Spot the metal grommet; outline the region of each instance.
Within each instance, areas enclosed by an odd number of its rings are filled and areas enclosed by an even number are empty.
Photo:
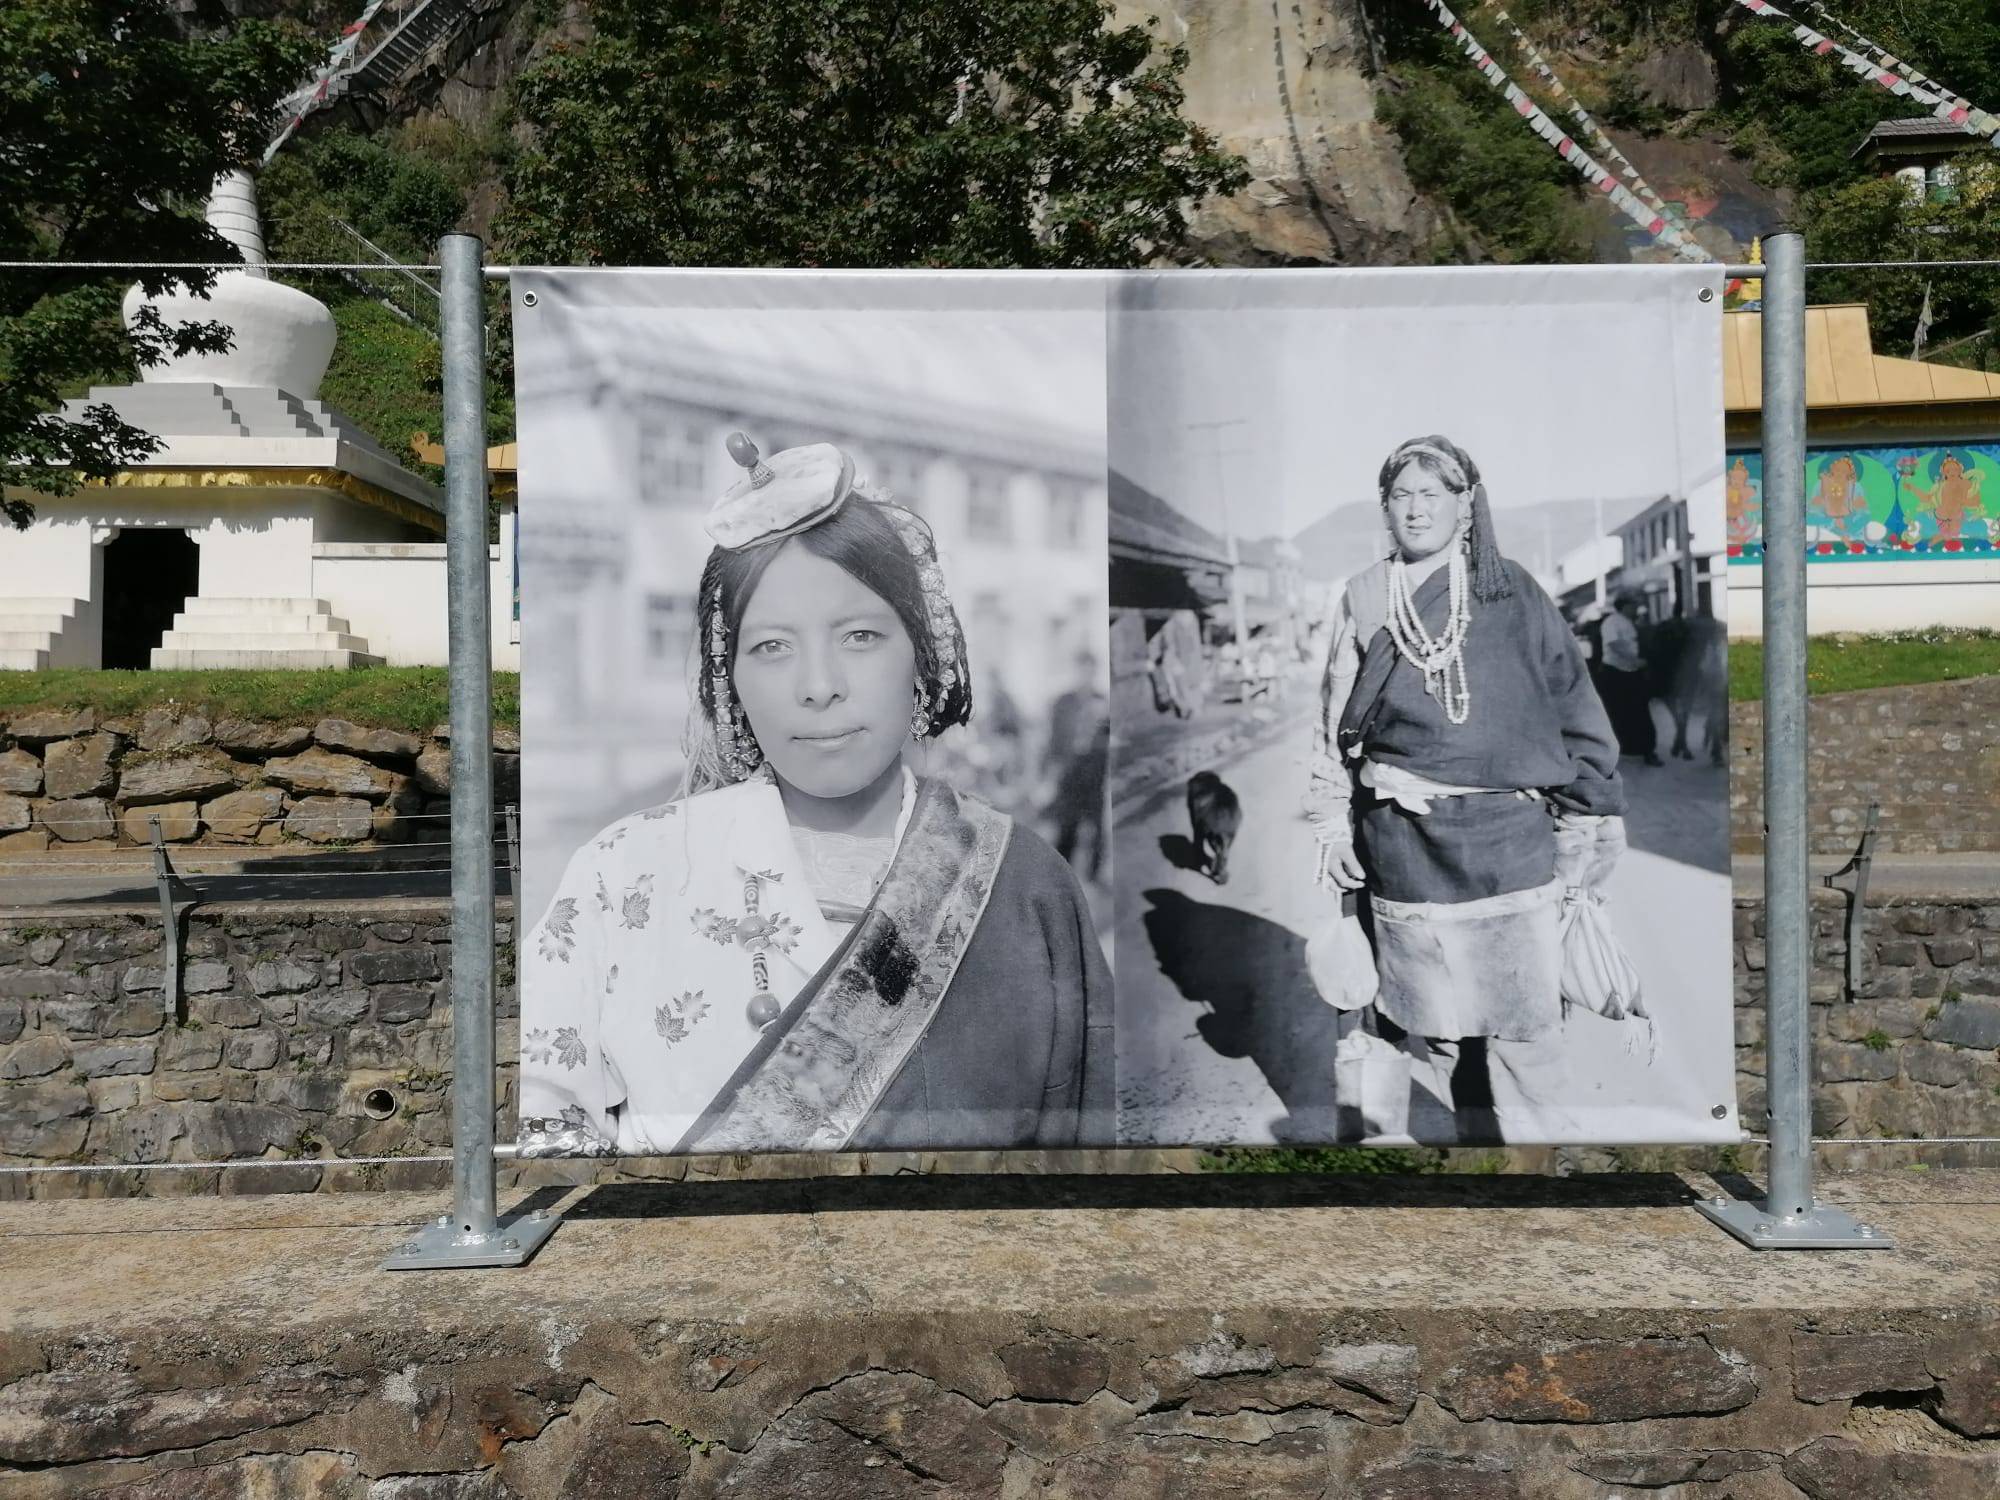
[[[1712,1117],[1719,1120],[1725,1118],[1728,1112],[1726,1105],[1719,1104],[1712,1107],[1711,1112]]]
[[[523,292],[522,301],[524,307],[535,307],[538,303],[538,296],[533,290]],[[1705,289],[1703,295],[1705,301],[1708,297],[1708,293]]]
[[[1699,300],[1704,303],[1712,302],[1714,295],[1713,288],[1704,287],[1698,292]],[[532,304],[533,294],[528,293],[528,299]]]

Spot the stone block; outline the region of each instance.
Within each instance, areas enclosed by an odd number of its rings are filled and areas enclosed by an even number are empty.
[[[110,806],[103,798],[91,796],[60,800],[45,800],[34,804],[36,821],[58,841],[73,843],[113,839],[117,833]]]
[[[66,1067],[70,1060],[70,1049],[61,1038],[43,1032],[15,1046],[0,1061],[0,1080],[20,1080],[44,1077]]]
[[[14,738],[24,743],[37,745],[90,733],[99,727],[96,710],[39,709],[11,716],[5,725]]]
[[[1914,1082],[1937,1087],[1949,1088],[1971,1082],[1994,1070],[1994,1059],[1976,1051],[1928,1041],[1914,1040],[1902,1044],[1899,1050],[1905,1075]]]
[[[245,1104],[225,1103],[196,1115],[190,1121],[189,1138],[196,1160],[235,1159],[260,1156],[268,1148],[292,1149],[306,1121],[295,1111],[269,1104]]]
[[[1523,1492],[1515,1475],[1494,1459],[1453,1458],[1425,1455],[1371,1471],[1351,1493],[1355,1500],[1521,1500]]]
[[[157,818],[163,842],[188,842],[196,837],[200,828],[199,804],[193,801],[180,801],[154,804],[126,809],[121,815],[120,822],[125,841],[135,845],[151,845],[151,823]]]
[[[1799,1399],[1811,1404],[1850,1399],[1870,1393],[1924,1391],[1934,1383],[1924,1361],[1925,1349],[1922,1338],[1904,1333],[1821,1334],[1802,1331],[1793,1334],[1794,1390]]]
[[[0,1045],[11,1044],[19,1039],[25,1027],[25,1007],[17,1000],[0,1001]]]
[[[44,968],[40,969],[0,969],[0,998],[23,1000],[48,998],[73,993],[82,987],[75,976]]]
[[[42,1026],[55,1028],[70,1036],[96,1036],[102,1026],[107,1007],[95,1000],[65,998],[44,1000],[39,1007]]]
[[[450,791],[451,781],[450,751],[447,745],[433,743],[425,747],[416,759],[414,779],[417,786],[432,797],[447,797]]]
[[[1893,1497],[1929,1500],[1990,1500],[2000,1482],[2000,1459],[1991,1454],[1910,1452],[1864,1446],[1847,1437],[1829,1436],[1816,1439],[1789,1457],[1783,1465],[1784,1477],[1811,1500],[1856,1500]]]
[[[160,1046],[160,1066],[171,1071],[193,1071],[218,1066],[222,1060],[225,1038],[216,1031],[176,1029],[165,1037]]]
[[[126,927],[110,927],[77,933],[72,942],[71,957],[77,962],[93,964],[134,957],[156,950],[162,942],[162,934],[156,919],[150,926],[138,922]]]
[[[261,1080],[259,1092],[265,1104],[288,1107],[303,1112],[320,1114],[333,1112],[340,1105],[343,1089],[342,1080],[332,1076],[316,1074],[272,1074]]]
[[[0,792],[32,795],[41,792],[43,784],[43,763],[28,751],[15,748],[0,752]]]
[[[119,988],[126,994],[159,992],[164,991],[165,975],[164,966],[144,965],[134,965],[126,968],[121,975]]]
[[[305,1025],[341,1030],[351,1026],[367,1014],[370,1004],[368,991],[358,988],[345,988],[306,996],[300,1003],[300,1022]]]
[[[393,1025],[421,1019],[431,1014],[434,1000],[433,987],[426,985],[383,986],[375,992],[374,1005],[375,1019],[384,1024]]]
[[[318,987],[321,977],[318,968],[287,957],[261,960],[251,965],[248,978],[252,989],[259,996],[300,993]]]
[[[158,1049],[155,1043],[106,1041],[84,1044],[74,1048],[71,1059],[73,1067],[87,1078],[111,1076],[151,1074],[155,1069]]]
[[[1941,967],[1948,967],[1972,961],[1978,957],[1978,946],[1975,940],[1962,936],[1950,936],[1933,939],[1924,944],[1932,964]]]
[[[211,1070],[189,1073],[155,1073],[151,1086],[154,1099],[161,1101],[213,1102],[223,1098],[225,1081],[221,1074]]]
[[[207,717],[198,712],[180,710],[168,704],[149,709],[140,720],[137,731],[137,741],[142,749],[150,751],[181,749],[209,743],[213,736],[213,725]]]
[[[399,783],[395,773],[351,755],[337,753],[316,745],[295,756],[274,758],[264,765],[266,777],[297,793],[361,798],[376,802],[385,798]]]
[[[167,753],[135,762],[128,758],[119,775],[117,801],[123,806],[208,799],[236,788],[238,767],[224,753],[211,749]]]
[[[89,1096],[84,1086],[68,1080],[46,1080],[0,1089],[0,1154],[19,1157],[40,1158],[67,1156],[80,1150],[88,1134]]]
[[[310,1066],[324,1066],[330,1063],[332,1052],[332,1037],[324,1032],[296,1033],[288,1038],[288,1055],[293,1061]]]
[[[224,1057],[229,1066],[250,1071],[261,1071],[275,1066],[280,1050],[280,1036],[274,1031],[263,1029],[235,1033],[226,1039]]]
[[[1081,1403],[1104,1388],[1110,1377],[1110,1359],[1103,1347],[1090,1340],[1046,1335],[1039,1339],[1003,1346],[996,1352],[1017,1394],[1030,1400]]]
[[[201,804],[201,818],[211,836],[221,843],[253,843],[260,832],[283,815],[285,804],[284,792],[275,787],[244,787]]]
[[[225,718],[214,726],[213,739],[219,746],[230,752],[258,757],[289,754],[306,748],[312,741],[312,731],[303,725],[275,725],[237,718]]]
[[[1824,1035],[1833,1041],[1858,1042],[1875,1033],[1893,1039],[1913,1037],[1922,1024],[1923,1004],[1892,996],[1886,999],[1859,1000],[1852,1004],[1831,1006],[1825,1016]]]
[[[2000,1435],[2000,1347],[1996,1347],[1989,1330],[1977,1328],[1941,1342],[1928,1356],[1928,1366],[1936,1378],[1941,1395],[1935,1411],[1939,1421],[1968,1438],[1987,1439]]]
[[[266,1018],[263,1006],[253,999],[232,993],[220,992],[190,995],[188,1006],[190,1016],[206,1025],[214,1025],[229,1028],[244,1028],[258,1025]]]
[[[112,1076],[88,1080],[86,1084],[93,1110],[97,1116],[102,1117],[138,1106],[142,1092],[139,1076]]]
[[[127,1111],[119,1120],[128,1159],[140,1162],[160,1162],[168,1159],[174,1142],[184,1137],[188,1128],[188,1112],[185,1105],[174,1103],[153,1103]]]
[[[34,808],[28,799],[15,795],[0,794],[0,832],[16,834],[30,830],[34,817]]]
[[[282,825],[286,835],[321,844],[340,842],[355,843],[369,838],[373,831],[373,808],[369,802],[354,797],[309,795],[301,798],[293,804]]]
[[[346,960],[348,978],[366,984],[407,982],[436,979],[440,973],[436,952],[428,946],[409,946],[389,949],[366,950],[349,954]]]
[[[1443,1378],[1436,1399],[1463,1420],[1612,1422],[1727,1412],[1748,1405],[1759,1392],[1755,1373],[1741,1360],[1724,1354],[1703,1338],[1639,1338],[1490,1348],[1471,1353]]]
[[[53,836],[46,829],[32,828],[27,831],[0,835],[0,855],[34,854],[44,852],[51,846]]]
[[[1982,1000],[1960,1000],[1942,1004],[1937,1015],[1926,1027],[1925,1036],[1934,1041],[1986,1051],[2000,1050],[2000,1001]]]
[[[233,970],[227,961],[216,959],[190,961],[183,970],[182,983],[184,991],[191,995],[227,991],[233,983]]]
[[[1821,1083],[1834,1083],[1864,1081],[1885,1081],[1898,1075],[1898,1061],[1894,1048],[1875,1049],[1862,1044],[1821,1041],[1814,1045],[1815,1076]]]
[[[419,736],[390,729],[364,727],[336,718],[325,718],[316,723],[313,732],[314,741],[328,749],[376,759],[409,760],[415,758],[424,747],[424,742]]]
[[[113,762],[121,743],[114,735],[98,733],[58,742],[49,746],[43,757],[43,778],[45,795],[52,799],[72,799],[108,793],[117,780]]]
[[[40,1468],[113,1455],[136,1455],[197,1449],[224,1440],[281,1429],[328,1412],[345,1412],[358,1400],[361,1380],[317,1369],[293,1368],[266,1372],[259,1379],[240,1385],[146,1390],[131,1372],[94,1369],[45,1371],[22,1378],[0,1390],[0,1428],[10,1435],[10,1459]],[[233,1498],[279,1494],[314,1498],[329,1493],[286,1489],[201,1490],[180,1488],[172,1474],[165,1485],[157,1479],[132,1487],[160,1500],[225,1493]],[[181,1470],[201,1483],[205,1470]]]

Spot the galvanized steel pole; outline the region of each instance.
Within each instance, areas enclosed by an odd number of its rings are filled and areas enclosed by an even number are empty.
[[[1803,1215],[1813,1206],[1810,1128],[1810,1055],[1808,988],[1810,953],[1807,755],[1805,454],[1806,450],[1804,237],[1788,231],[1765,237],[1762,330],[1763,456],[1763,630],[1765,859],[1767,1066],[1770,1131],[1768,1211],[1781,1216]]]
[[[482,245],[476,236],[455,234],[442,238],[444,448],[446,457],[447,556],[449,603],[450,828],[452,871],[452,940],[454,1227],[463,1237],[484,1239],[495,1229],[494,1113],[495,1109],[495,922],[489,585]]]
[[[1766,1077],[1769,1117],[1768,1187],[1763,1203],[1714,1199],[1703,1211],[1755,1248],[1888,1248],[1890,1240],[1839,1209],[1814,1203],[1811,1127],[1810,942],[1807,733],[1806,336],[1804,241],[1798,232],[1782,231],[1763,238],[1761,341],[1762,359],[1762,561],[1766,964]]]

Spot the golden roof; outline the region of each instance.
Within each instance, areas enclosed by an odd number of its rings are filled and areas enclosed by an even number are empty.
[[[1867,308],[1859,303],[1809,307],[1806,312],[1806,390],[1808,410],[2000,401],[2000,375],[1877,354],[1872,351]],[[1731,312],[1724,315],[1723,353],[1726,412],[1761,411],[1761,312]]]
[[[513,441],[489,447],[487,455],[487,466],[490,476],[511,475],[518,469],[518,444]],[[440,467],[445,463],[442,442],[433,442],[427,432],[416,432],[411,437],[412,449],[419,461]]]

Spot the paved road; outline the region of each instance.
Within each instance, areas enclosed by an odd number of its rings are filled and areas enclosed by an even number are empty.
[[[1124,1138],[1140,1144],[1333,1140],[1337,1118],[1331,1057],[1343,1020],[1320,1000],[1305,967],[1304,944],[1330,897],[1310,886],[1311,838],[1299,809],[1306,781],[1304,729],[1216,767],[1243,798],[1244,824],[1224,887],[1195,872],[1180,787],[1125,807],[1114,841],[1118,879],[1116,934],[1119,1095]],[[1643,976],[1660,1035],[1659,1058],[1649,1067],[1625,1047],[1635,1028],[1580,1014],[1569,1025],[1576,1082],[1574,1113],[1587,1140],[1630,1143],[1734,1137],[1734,1116],[1714,1121],[1709,1108],[1733,1101],[1729,875],[1710,869],[1668,855],[1727,851],[1722,771],[1680,766],[1634,773],[1636,842],[1669,852],[1633,848],[1614,875],[1607,897],[1617,929]],[[1443,1140],[1449,1120],[1418,1090],[1412,1096],[1412,1134]]]

